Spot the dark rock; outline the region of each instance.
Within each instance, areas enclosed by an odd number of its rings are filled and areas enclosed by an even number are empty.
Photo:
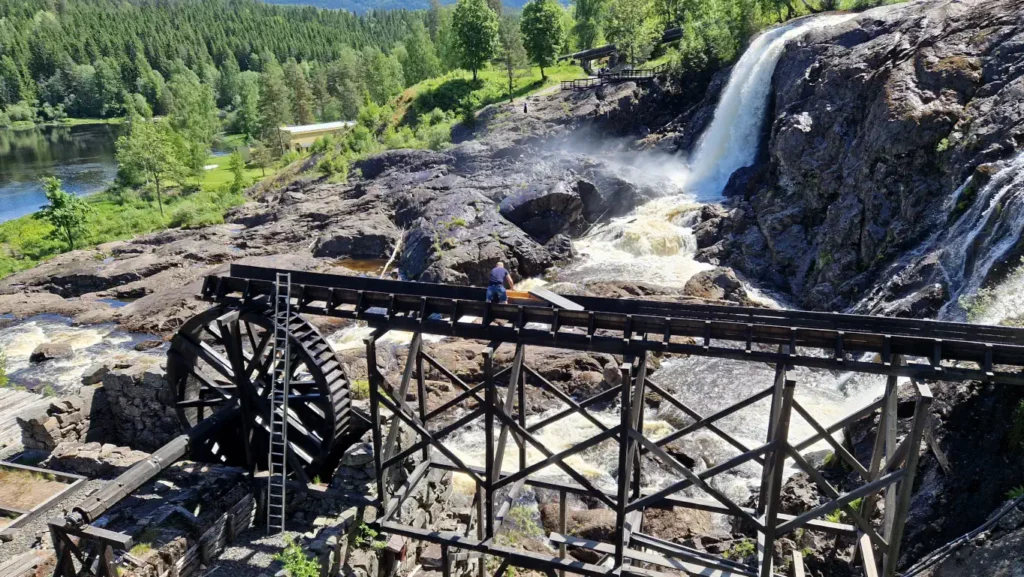
[[[940,0],[880,9],[834,26],[815,29],[798,42],[789,43],[774,72],[771,130],[762,147],[766,154],[755,165],[735,173],[725,193],[750,199],[756,230],[742,227],[729,236],[734,246],[707,252],[701,257],[734,267],[750,278],[779,283],[808,308],[838,310],[858,302],[872,284],[890,279],[889,265],[947,223],[946,200],[978,166],[1011,157],[1021,148],[1024,111],[1019,106],[1024,53],[1019,48],[1022,11],[1017,0],[996,0],[972,5]],[[948,297],[948,291],[932,282],[905,291],[910,298],[894,314],[913,316],[934,314],[937,302]]]
[[[346,220],[323,232],[314,245],[313,256],[321,258],[385,259],[391,256],[401,237],[401,231],[385,216],[378,214],[366,214],[357,219]]]
[[[402,168],[411,172],[424,170],[431,167],[451,162],[451,157],[445,154],[423,150],[391,150],[367,158],[353,164],[353,168],[359,170],[363,179],[374,179],[388,171]]]
[[[133,347],[136,351],[145,351],[160,347],[164,342],[161,340],[152,339],[141,342],[137,344]]]
[[[553,185],[536,185],[514,193],[504,199],[500,204],[500,214],[524,230],[540,243],[546,243],[558,234],[563,233],[574,235],[581,233],[584,223],[582,216],[582,204],[579,193],[567,182],[558,182]]]
[[[74,351],[70,344],[64,343],[54,343],[44,343],[39,345],[34,349],[29,358],[30,362],[35,363],[41,363],[52,360],[59,359],[68,359],[74,357]]]

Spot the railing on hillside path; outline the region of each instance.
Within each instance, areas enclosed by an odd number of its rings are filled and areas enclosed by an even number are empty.
[[[597,77],[591,77],[580,79],[565,81],[561,81],[561,90],[583,90],[598,86],[628,81],[638,81],[645,82],[650,81],[667,72],[667,66],[663,64],[652,68],[630,69],[607,73],[599,73]]]

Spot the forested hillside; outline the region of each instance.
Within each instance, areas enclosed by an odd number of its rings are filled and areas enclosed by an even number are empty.
[[[183,66],[198,74],[207,84],[217,84],[219,74],[230,78],[242,70],[262,70],[268,54],[283,62],[288,60],[330,62],[342,57],[348,49],[381,49],[386,51],[405,38],[415,23],[423,23],[423,14],[404,11],[380,11],[357,16],[347,12],[271,5],[253,0],[212,0],[169,2],[126,2],[118,0],[0,0],[0,110],[22,101],[63,107],[65,113],[75,116],[109,116],[122,114],[122,91],[141,93],[154,110],[162,108],[160,97],[163,81],[171,78],[177,66]]]
[[[397,9],[412,10],[424,10],[430,7],[430,0],[266,0],[274,4],[300,6],[314,6],[327,9],[349,10],[358,13],[362,13],[374,10],[393,10]],[[503,0],[502,5],[511,9],[520,9],[525,5],[527,0]],[[443,4],[453,4],[454,0],[446,0]]]

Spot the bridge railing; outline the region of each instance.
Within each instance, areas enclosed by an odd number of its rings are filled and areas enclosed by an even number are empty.
[[[561,81],[561,90],[583,90],[597,86],[614,83],[629,81],[648,81],[658,77],[667,71],[667,65],[663,64],[652,68],[631,69],[605,73],[599,73],[597,77],[592,77],[581,79],[565,81]]]

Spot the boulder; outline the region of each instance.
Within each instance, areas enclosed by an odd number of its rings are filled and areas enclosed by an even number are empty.
[[[321,233],[313,249],[313,256],[320,258],[385,259],[391,255],[401,238],[401,231],[383,214],[374,213],[361,216],[359,219],[344,220]]]
[[[431,167],[451,162],[452,158],[446,154],[425,150],[416,150],[403,149],[387,151],[354,163],[353,168],[359,170],[363,179],[374,179],[389,171],[401,168],[411,172],[424,170]]]
[[[684,293],[689,296],[710,300],[735,302],[741,304],[748,304],[750,300],[742,283],[731,269],[720,267],[700,272],[689,279],[684,288]]]
[[[500,202],[499,208],[501,215],[518,226],[540,243],[544,244],[560,233],[576,235],[582,232],[585,222],[582,216],[582,204],[579,194],[570,183],[560,181],[552,185],[541,184],[530,186],[523,190],[514,192]]]
[[[37,346],[30,355],[29,360],[33,363],[41,363],[52,360],[61,359],[68,359],[74,357],[74,351],[70,344],[66,343],[56,343],[50,342],[48,343],[43,343]]]

